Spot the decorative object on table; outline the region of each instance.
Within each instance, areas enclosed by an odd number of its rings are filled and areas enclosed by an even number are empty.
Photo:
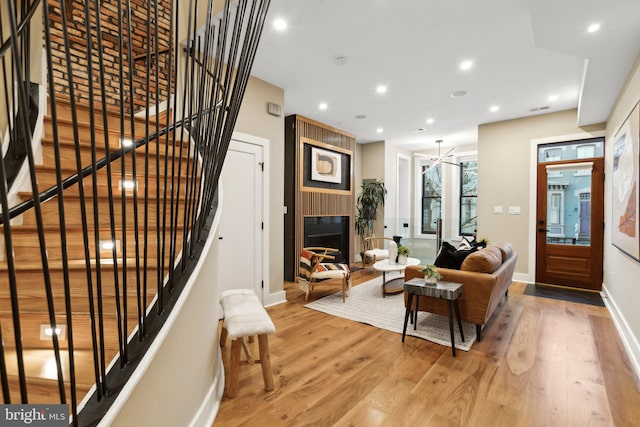
[[[425,282],[434,284],[438,282],[437,281],[442,279],[442,275],[438,272],[436,266],[434,265],[426,265],[422,271],[425,277]]]
[[[407,264],[407,260],[410,253],[410,249],[408,247],[404,246],[398,246],[397,251],[398,254],[397,259],[397,263],[400,264]]]
[[[398,247],[395,241],[390,241],[389,244],[389,264],[396,264],[397,262],[398,251]]]
[[[361,247],[365,248],[365,238],[372,236],[374,225],[377,215],[378,209],[384,206],[387,190],[383,181],[372,180],[370,181],[363,181],[361,188],[361,192],[357,198],[356,209],[355,231],[361,239]]]
[[[639,173],[640,131],[640,103],[636,105],[614,137],[613,155],[612,204],[612,244],[619,249],[636,260],[640,261],[640,224],[638,220],[638,210],[640,206],[640,186],[638,180]]]
[[[325,297],[304,305],[308,308],[353,321],[367,324],[402,335],[405,312],[405,298],[403,294],[392,295],[382,299],[381,294],[381,277],[377,276],[371,280],[353,287],[347,300],[343,303],[339,292]],[[450,332],[446,310],[443,314],[434,314],[421,311],[418,315],[417,329],[408,328],[407,335],[425,339],[446,347],[450,346]],[[465,342],[462,341],[457,328],[454,328],[456,350],[468,351],[475,340],[474,323],[463,322],[463,327]]]

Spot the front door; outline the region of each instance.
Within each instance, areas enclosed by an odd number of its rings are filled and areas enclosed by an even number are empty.
[[[568,161],[555,161],[539,163],[537,169],[537,215],[536,222],[537,236],[536,283],[562,285],[592,290],[600,290],[602,282],[603,254],[604,214],[604,158],[590,158]]]

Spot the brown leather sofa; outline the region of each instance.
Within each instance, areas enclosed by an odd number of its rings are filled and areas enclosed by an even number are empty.
[[[493,244],[469,255],[463,262],[460,270],[441,268],[436,269],[442,276],[444,281],[463,283],[463,293],[458,300],[462,320],[476,324],[477,338],[480,342],[482,327],[490,317],[502,298],[507,295],[512,279],[517,257],[509,243],[504,242]],[[447,316],[447,307],[446,300],[431,298],[420,298],[418,310]],[[425,277],[421,271],[425,266],[408,266],[405,271],[405,281],[418,277]],[[407,302],[407,295],[405,291],[405,307]]]

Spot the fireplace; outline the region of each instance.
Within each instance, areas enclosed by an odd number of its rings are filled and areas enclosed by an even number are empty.
[[[348,263],[349,257],[349,216],[309,216],[304,218],[304,247],[309,247],[318,246],[338,249],[339,253],[335,255],[335,259],[329,262]]]

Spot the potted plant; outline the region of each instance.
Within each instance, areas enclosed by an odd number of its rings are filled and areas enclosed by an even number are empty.
[[[397,263],[402,265],[407,264],[408,258],[409,252],[410,254],[410,250],[408,247],[404,246],[398,246],[397,251],[398,252]]]
[[[423,275],[424,273],[426,283],[433,283],[433,284],[437,283],[437,281],[442,279],[442,275],[438,272],[436,266],[432,265],[427,265],[422,271]]]
[[[376,181],[362,182],[361,192],[357,199],[356,206],[357,212],[355,222],[355,232],[360,236],[361,244],[361,248],[364,252],[364,247],[365,243],[364,239],[372,235],[374,224],[377,214],[378,208],[383,207],[387,192],[383,181]]]

